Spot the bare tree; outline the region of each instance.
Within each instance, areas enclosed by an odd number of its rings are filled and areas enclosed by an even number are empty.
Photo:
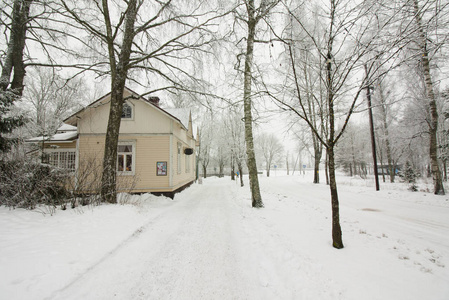
[[[214,143],[213,126],[212,116],[207,115],[207,117],[203,119],[199,131],[199,139],[200,143],[199,154],[199,160],[203,170],[203,175],[205,179],[207,176],[207,169],[209,165],[211,158],[211,152]]]
[[[242,120],[242,113],[240,109],[235,108],[231,107],[225,117],[224,122],[226,129],[229,142],[229,147],[231,151],[231,157],[230,159],[232,164],[236,163],[240,181],[241,188],[244,186],[242,175],[243,175],[243,165],[246,159],[245,139],[244,128],[244,123]]]
[[[369,160],[367,156],[369,141],[367,134],[367,124],[354,124],[353,122],[349,122],[347,128],[336,149],[336,158],[339,164],[348,172],[351,177],[359,175],[359,176],[363,177],[365,176],[363,169]]]
[[[268,15],[270,11],[281,1],[277,0],[273,1],[267,0],[262,0],[257,8],[254,0],[244,0],[245,12],[237,12],[237,18],[244,21],[247,26],[246,49],[244,53],[245,61],[244,67],[243,92],[245,130],[245,135],[247,158],[247,162],[249,174],[249,179],[252,198],[252,207],[261,208],[264,206],[261,195],[259,185],[256,159],[254,149],[254,142],[252,124],[253,126],[252,109],[252,90],[254,46],[256,39],[256,29],[259,22]]]
[[[413,15],[417,28],[417,32],[416,43],[419,49],[418,52],[421,65],[421,69],[425,82],[426,97],[428,102],[429,118],[428,122],[429,132],[429,150],[432,176],[434,185],[434,194],[441,195],[445,194],[442,181],[442,177],[438,161],[438,142],[437,138],[438,126],[438,118],[439,120],[434,83],[431,74],[431,50],[428,44],[429,34],[427,31],[428,29],[423,22],[423,15],[429,8],[432,9],[432,19],[438,19],[442,11],[446,10],[449,4],[445,4],[441,7],[435,6],[436,12],[435,14],[433,10],[433,1],[427,1],[421,6],[418,0],[412,0],[413,11]]]
[[[187,3],[183,6],[175,6],[171,0],[151,2],[140,0],[119,1],[83,2],[71,0],[61,0],[62,6],[55,8],[70,22],[74,22],[77,29],[86,32],[90,37],[91,42],[82,44],[90,50],[95,63],[90,63],[89,70],[94,70],[100,75],[109,75],[111,82],[111,95],[109,119],[107,129],[103,164],[102,185],[101,195],[104,201],[116,203],[116,171],[117,147],[123,103],[123,91],[127,80],[142,85],[141,78],[145,78],[152,83],[153,88],[148,93],[166,89],[189,90],[188,82],[200,83],[194,75],[195,51],[206,53],[206,48],[215,39],[208,28],[216,20],[222,16],[208,4],[193,2]]]
[[[277,35],[286,43],[286,49],[291,65],[290,72],[295,92],[297,104],[275,97],[274,98],[285,107],[293,111],[296,115],[307,123],[326,150],[328,158],[329,178],[332,208],[332,239],[334,248],[343,248],[342,234],[340,224],[339,203],[335,173],[335,148],[346,129],[350,118],[358,104],[360,95],[367,85],[373,81],[375,72],[380,67],[373,62],[380,59],[384,65],[399,49],[399,40],[391,40],[387,43],[385,39],[391,39],[392,34],[391,29],[386,27],[394,20],[394,14],[384,14],[384,6],[379,2],[361,2],[348,0],[344,1],[329,0],[327,4],[321,7],[311,5],[311,11],[307,5],[300,7],[301,15],[285,5],[292,19],[306,35],[313,46],[310,50],[318,59],[319,63],[316,69],[323,86],[325,105],[316,113],[325,115],[326,121],[326,129],[324,133],[314,122],[308,109],[304,91],[299,80],[301,74],[297,67],[297,60],[295,46],[301,48],[303,42],[293,40]],[[300,17],[311,14],[317,15],[315,24],[308,24]],[[364,77],[357,76],[367,64],[367,71]],[[341,125],[336,124],[340,121]]]
[[[272,133],[267,135],[266,133],[261,135],[257,138],[257,142],[265,161],[267,176],[268,177],[270,176],[270,172],[271,166],[274,161],[282,156],[283,150],[283,146],[280,142],[276,135]]]
[[[301,47],[294,47],[292,50],[296,59],[296,67],[299,75],[297,78],[303,92],[303,99],[305,103],[304,107],[310,117],[310,120],[323,137],[326,133],[326,120],[325,115],[321,110],[325,107],[324,86],[322,79],[321,81],[322,74],[316,71],[317,65],[322,64],[322,57],[314,55],[311,50],[315,47],[307,37],[307,34],[302,31],[294,20],[291,14],[288,17],[288,28],[291,40],[302,40]],[[323,146],[313,131],[309,128],[311,143],[313,147],[313,151],[312,155],[314,159],[314,174],[313,183],[320,183],[319,170],[323,150]],[[313,26],[313,31],[318,31],[317,26]],[[317,22],[316,16],[311,22]],[[291,63],[287,57],[287,66]],[[300,13],[301,8],[298,8],[299,12]],[[295,97],[293,92],[292,96]],[[315,35],[315,33],[310,34]]]
[[[374,85],[375,114],[375,118],[377,121],[379,130],[377,132],[379,144],[379,153],[382,161],[384,151],[387,159],[387,167],[391,183],[395,182],[395,166],[397,163],[397,159],[396,155],[397,150],[392,139],[392,132],[394,116],[397,112],[394,111],[394,105],[397,97],[394,93],[391,87],[391,79],[388,75],[378,78]],[[385,170],[383,170],[383,176],[385,181]],[[381,160],[381,166],[383,164]]]
[[[29,132],[33,135],[42,135],[53,134],[61,124],[63,120],[75,111],[81,108],[87,101],[85,98],[86,88],[81,78],[72,79],[68,82],[53,70],[55,69],[33,68],[27,72],[31,75],[25,79],[26,85],[24,91],[22,102],[31,106],[29,110],[30,119],[29,126]]]

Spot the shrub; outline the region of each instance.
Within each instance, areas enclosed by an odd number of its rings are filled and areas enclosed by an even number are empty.
[[[404,169],[399,173],[399,177],[401,178],[403,182],[409,184],[409,190],[414,191],[418,191],[418,187],[416,184],[416,180],[419,175],[414,169],[408,161],[405,164]]]
[[[65,188],[64,185],[69,175],[68,171],[52,167],[52,166],[35,162],[25,159],[20,160],[0,161],[0,205],[4,205],[8,207],[17,207],[29,209],[33,209],[40,204],[50,205],[55,207],[60,204],[63,209],[65,206],[65,202],[69,194]]]

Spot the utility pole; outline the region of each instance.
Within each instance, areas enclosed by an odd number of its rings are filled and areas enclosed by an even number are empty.
[[[374,126],[372,109],[371,96],[371,92],[374,88],[370,85],[366,86],[367,92],[367,97],[369,114],[370,130],[371,137],[372,151],[374,167],[374,172],[376,188],[376,191],[380,191],[378,174],[377,162],[376,145],[375,141],[375,137]],[[365,70],[367,74],[367,68],[365,64]]]

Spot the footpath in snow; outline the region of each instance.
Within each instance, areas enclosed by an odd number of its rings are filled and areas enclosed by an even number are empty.
[[[312,185],[308,176],[261,177],[262,196],[266,207],[262,209],[251,209],[248,183],[242,188],[228,178],[207,178],[202,185],[196,184],[176,196],[174,200],[150,195],[132,196],[125,205],[104,205],[57,212],[52,216],[34,211],[0,209],[0,299],[437,299],[449,299],[449,197],[397,190],[389,186],[379,192],[344,179],[339,186],[344,249],[336,250],[331,245],[330,199],[328,187],[324,184]]]

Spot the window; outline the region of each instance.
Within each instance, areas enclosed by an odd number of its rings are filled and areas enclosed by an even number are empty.
[[[188,173],[190,172],[190,162],[191,158],[190,155],[185,155],[185,172]]]
[[[181,151],[182,147],[181,143],[178,143],[177,146],[177,170],[179,175],[181,172]]]
[[[75,151],[70,151],[64,150],[66,151],[52,151],[48,153],[48,163],[53,166],[59,168],[67,169],[73,171],[75,171],[75,160],[76,158]]]
[[[123,104],[122,117],[120,118],[125,119],[132,119],[132,106],[127,103],[125,103]]]
[[[134,159],[135,153],[134,151],[135,147],[133,143],[128,142],[124,143],[124,142],[118,145],[117,162],[117,171],[123,173],[134,174]]]

